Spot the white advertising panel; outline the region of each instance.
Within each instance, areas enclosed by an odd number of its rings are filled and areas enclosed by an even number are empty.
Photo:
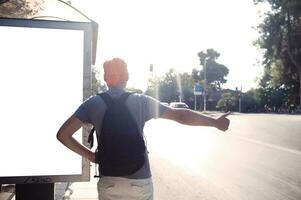
[[[56,134],[63,122],[75,112],[76,108],[83,102],[84,74],[84,67],[85,63],[84,52],[84,39],[85,35],[83,30],[60,29],[52,28],[0,26],[0,89],[1,93],[0,102],[0,152],[1,156],[0,173],[0,182],[2,177],[29,177],[71,175],[81,176],[83,172],[83,162],[82,158],[65,147],[56,139]],[[82,130],[75,132],[75,138],[82,143]]]

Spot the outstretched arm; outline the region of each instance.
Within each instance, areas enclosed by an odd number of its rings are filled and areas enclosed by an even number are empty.
[[[88,159],[92,162],[95,162],[95,154],[84,146],[78,142],[72,137],[75,132],[83,126],[83,124],[80,120],[73,116],[72,116],[62,125],[57,134],[57,139],[64,145],[71,150],[80,155]]]
[[[161,117],[162,118],[173,120],[186,125],[197,126],[207,126],[214,127],[222,131],[226,131],[229,127],[230,121],[227,117],[230,113],[230,112],[223,114],[217,118],[214,118],[206,116],[198,112],[193,111],[188,109],[183,109],[173,108],[167,107],[169,108],[166,108]]]

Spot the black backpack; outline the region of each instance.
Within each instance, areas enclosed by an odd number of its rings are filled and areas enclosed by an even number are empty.
[[[108,176],[126,176],[132,174],[141,168],[145,161],[145,153],[146,149],[143,137],[139,130],[136,122],[133,118],[125,103],[128,97],[131,93],[126,92],[116,99],[111,98],[107,93],[103,93],[97,94],[103,99],[107,106],[102,123],[102,127],[100,135],[97,138],[98,144],[96,156],[96,159],[99,164],[99,171],[101,175]],[[93,133],[95,129],[94,127],[90,133],[88,141],[89,141],[93,147]]]

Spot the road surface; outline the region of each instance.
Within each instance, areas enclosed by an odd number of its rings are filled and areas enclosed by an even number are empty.
[[[153,120],[146,124],[145,131],[154,183],[155,199],[164,200],[181,200],[185,199],[194,200],[206,199],[211,200],[215,199],[224,200],[301,200],[301,115],[247,114],[234,114],[229,117],[231,121],[230,129],[225,133],[219,131],[213,128],[203,127],[192,127],[183,125],[164,119]]]

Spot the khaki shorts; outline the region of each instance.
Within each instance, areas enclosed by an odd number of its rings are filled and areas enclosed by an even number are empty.
[[[153,200],[153,187],[152,180],[151,178],[145,179],[129,179],[117,177],[102,177],[98,182],[98,196],[99,200]]]

